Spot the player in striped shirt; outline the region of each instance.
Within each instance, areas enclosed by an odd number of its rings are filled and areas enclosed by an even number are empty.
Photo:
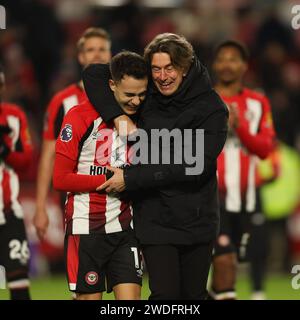
[[[259,179],[257,179],[257,162],[259,158],[263,159],[267,157],[274,148],[274,132],[270,107],[268,100],[265,96],[243,86],[243,77],[247,69],[247,50],[240,44],[233,41],[228,41],[221,44],[216,50],[213,65],[216,76],[216,84],[215,88],[229,108],[229,126],[230,130],[223,150],[218,159],[218,165],[217,169],[221,209],[220,232],[216,242],[213,262],[212,295],[215,299],[236,299],[235,284],[237,260],[242,261],[247,259],[247,249],[249,241],[251,213],[258,212],[259,208],[257,198],[256,190],[259,185]]]
[[[43,238],[47,229],[49,221],[46,209],[46,202],[52,176],[55,151],[55,141],[59,134],[64,117],[70,108],[81,103],[87,98],[84,90],[82,80],[77,83],[72,84],[59,92],[53,97],[48,106],[45,118],[42,149],[37,178],[36,210],[34,218],[34,224],[39,238]],[[77,43],[78,56],[78,60],[81,66],[84,67],[92,63],[109,63],[111,56],[111,43],[110,38],[107,32],[100,28],[88,28],[81,36]]]
[[[119,136],[113,123],[108,124],[104,123],[100,115],[88,101],[70,110],[64,119],[61,131],[56,144],[56,155],[53,182],[56,189],[68,192],[65,210],[66,233],[65,242],[65,253],[67,273],[70,290],[76,292],[78,299],[102,299],[102,293],[105,289],[105,278],[107,282],[107,292],[114,291],[116,299],[139,299],[142,273],[140,251],[132,229],[132,209],[128,200],[113,193],[100,193],[95,190],[105,181],[108,174],[107,165],[114,167],[122,167],[128,165],[128,146]],[[143,58],[137,54],[130,52],[121,52],[112,59],[110,67],[112,78],[109,82],[110,87],[117,101],[127,115],[134,115],[145,98],[148,83],[147,72],[147,66]]]
[[[4,102],[2,102],[2,94],[4,87],[5,80],[2,68],[0,68],[0,266],[5,267],[7,285],[12,300],[26,300],[30,299],[28,274],[29,252],[28,245],[23,218],[23,210],[18,200],[19,192],[19,180],[16,171],[25,169],[29,164],[32,159],[32,146],[27,124],[27,120],[24,112],[16,105]],[[1,279],[4,274],[0,274]],[[0,273],[4,270],[1,268]]]

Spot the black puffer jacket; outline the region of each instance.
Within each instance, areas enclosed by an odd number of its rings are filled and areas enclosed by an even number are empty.
[[[186,168],[195,166],[186,163],[178,164],[149,164],[137,165],[126,168],[124,173],[127,192],[131,192],[133,201],[135,229],[138,239],[144,244],[190,244],[210,241],[216,237],[219,223],[219,210],[216,171],[216,160],[225,143],[227,132],[228,111],[221,99],[211,87],[208,75],[205,67],[195,60],[188,74],[173,96],[164,96],[160,94],[152,83],[150,83],[149,94],[139,116],[138,127],[147,131],[149,136],[148,145],[151,146],[150,133],[151,129],[193,129],[193,135],[189,142],[196,149],[196,129],[204,129],[204,169],[201,174],[187,175]],[[95,65],[86,70],[83,76],[88,97],[99,112],[105,121],[120,114],[120,109],[115,105],[104,106],[100,90],[96,93],[90,84],[93,77],[94,84],[101,71]]]

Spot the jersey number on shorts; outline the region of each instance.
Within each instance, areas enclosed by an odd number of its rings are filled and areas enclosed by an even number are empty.
[[[132,251],[134,255],[135,266],[138,270],[140,268],[139,261],[139,255],[137,247],[131,247],[131,251]]]
[[[22,242],[16,239],[14,239],[9,242],[10,254],[9,252],[10,259],[15,260],[15,259],[20,260],[20,261],[22,264],[26,264],[28,260],[30,255],[27,241],[25,240]]]

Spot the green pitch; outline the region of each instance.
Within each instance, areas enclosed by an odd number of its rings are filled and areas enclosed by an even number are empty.
[[[36,300],[70,300],[71,295],[68,290],[65,278],[62,274],[62,276],[55,276],[48,278],[33,279],[31,282],[32,286],[31,290],[32,298]],[[300,300],[300,290],[294,290],[291,286],[291,275],[269,275],[266,282],[266,295],[269,300],[277,300],[281,299],[286,300]],[[250,299],[250,286],[248,280],[245,276],[240,276],[237,286],[238,295],[239,299]],[[148,280],[145,276],[142,291],[142,299],[146,300],[149,295]],[[7,290],[0,290],[0,300],[8,299],[9,296]],[[114,299],[113,294],[105,294],[103,299]]]

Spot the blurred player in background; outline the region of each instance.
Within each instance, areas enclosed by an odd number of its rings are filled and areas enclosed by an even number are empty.
[[[8,103],[2,101],[3,92],[5,83],[4,70],[0,66],[0,265],[3,265],[6,271],[6,277],[7,285],[10,291],[10,296],[12,300],[30,300],[28,270],[29,256],[30,256],[23,218],[23,210],[18,200],[19,192],[19,180],[16,171],[25,169],[29,164],[32,159],[32,146],[27,124],[27,120],[25,114],[18,106]]]
[[[66,226],[65,249],[66,267],[70,291],[76,292],[78,300],[98,300],[102,298],[102,293],[106,288],[106,279],[108,292],[114,291],[115,298],[119,300],[139,300],[142,281],[142,271],[140,250],[132,228],[132,209],[129,201],[114,193],[100,193],[95,190],[110,177],[107,165],[114,167],[125,167],[128,163],[128,150],[126,142],[122,142],[118,135],[113,123],[105,124],[100,115],[90,103],[87,101],[72,109],[65,117],[60,135],[57,140],[53,182],[56,189],[68,192],[65,213]],[[117,101],[124,112],[130,116],[135,114],[146,96],[148,80],[148,70],[147,65],[143,58],[136,53],[128,52],[122,52],[113,57],[110,65],[112,78],[108,77],[110,87]],[[108,65],[103,65],[103,73],[107,67],[106,75],[109,71]]]
[[[59,92],[53,97],[48,106],[45,119],[42,148],[37,177],[36,208],[35,216],[33,221],[39,238],[42,239],[46,233],[49,222],[48,215],[46,211],[46,202],[52,176],[55,153],[55,142],[59,134],[64,117],[70,108],[83,102],[86,98],[82,80],[77,83],[72,84],[63,90]],[[104,30],[100,28],[88,28],[81,36],[77,43],[78,57],[78,61],[83,68],[92,63],[109,63],[111,56],[111,43],[109,34]]]
[[[262,159],[266,158],[274,148],[274,132],[270,107],[266,97],[243,86],[243,78],[247,68],[248,53],[240,43],[233,41],[227,41],[218,46],[215,52],[213,66],[216,77],[216,83],[215,88],[229,108],[229,132],[226,144],[218,159],[218,175],[221,212],[221,218],[220,233],[216,241],[213,263],[213,271],[211,295],[215,300],[236,299],[235,287],[237,266],[237,261],[247,261],[247,250],[250,236],[251,214],[259,211],[256,191],[259,184],[256,174],[258,156]]]

